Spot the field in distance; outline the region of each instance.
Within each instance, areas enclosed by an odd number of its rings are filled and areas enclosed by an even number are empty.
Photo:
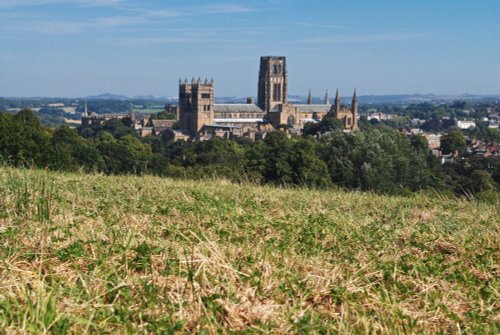
[[[290,189],[231,184],[223,181],[183,181],[150,177],[114,177],[0,168],[0,328],[7,333],[167,333],[184,332],[321,333],[376,334],[429,333],[496,334],[499,322],[499,236],[498,205],[443,197],[436,194],[418,194],[408,197],[392,197],[355,192]]]

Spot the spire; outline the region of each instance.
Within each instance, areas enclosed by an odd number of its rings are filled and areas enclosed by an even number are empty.
[[[341,108],[340,98],[339,91],[337,88],[334,104],[334,107],[335,113],[339,113]]]
[[[312,105],[312,97],[311,90],[309,90],[309,94],[308,96],[307,103],[308,105]]]
[[[352,129],[357,129],[358,127],[358,101],[356,89],[354,89],[353,99],[352,104],[352,108],[353,122],[351,130]]]
[[[330,103],[329,92],[327,88],[325,95],[325,100],[324,104],[326,105],[330,105]]]

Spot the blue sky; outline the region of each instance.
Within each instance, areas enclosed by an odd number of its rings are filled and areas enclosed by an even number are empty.
[[[500,0],[254,0],[241,1],[231,0],[183,0],[0,0],[0,96],[85,96],[109,92],[131,96],[150,94],[158,96],[176,96],[179,77],[214,77],[218,96],[256,96],[259,57],[263,55],[287,55],[289,78],[289,94],[306,95],[310,88],[315,96],[323,96],[325,90],[338,88],[347,96],[356,87],[361,95],[372,94],[434,93],[439,94],[500,94]]]

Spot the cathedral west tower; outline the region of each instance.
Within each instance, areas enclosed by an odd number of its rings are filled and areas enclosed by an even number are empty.
[[[207,79],[203,82],[199,79],[197,81],[193,78],[190,84],[187,79],[183,82],[179,80],[179,109],[180,119],[179,121],[181,129],[190,131],[191,136],[196,136],[203,127],[205,125],[212,125],[214,122],[214,83],[212,79],[209,83]]]
[[[286,62],[286,58],[282,56],[267,56],[265,57],[261,57],[259,74],[258,93],[258,106],[265,112],[271,112],[276,106],[287,104],[288,86]]]

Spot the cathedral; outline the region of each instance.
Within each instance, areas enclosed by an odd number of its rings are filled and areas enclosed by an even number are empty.
[[[308,122],[318,122],[327,114],[332,115],[342,121],[345,130],[354,130],[358,128],[358,103],[355,91],[351,106],[342,105],[338,89],[336,93],[334,104],[330,105],[330,100],[327,91],[323,104],[313,104],[311,93],[309,93],[307,104],[292,104],[288,102],[288,77],[285,57],[266,56],[261,58],[260,65],[258,87],[258,100],[256,105],[250,97],[245,104],[216,104],[214,97],[214,81],[205,79],[179,81],[179,124],[180,132],[193,138],[198,138],[214,135],[223,137],[236,136],[248,136],[253,138],[261,134],[283,125],[298,131]]]

